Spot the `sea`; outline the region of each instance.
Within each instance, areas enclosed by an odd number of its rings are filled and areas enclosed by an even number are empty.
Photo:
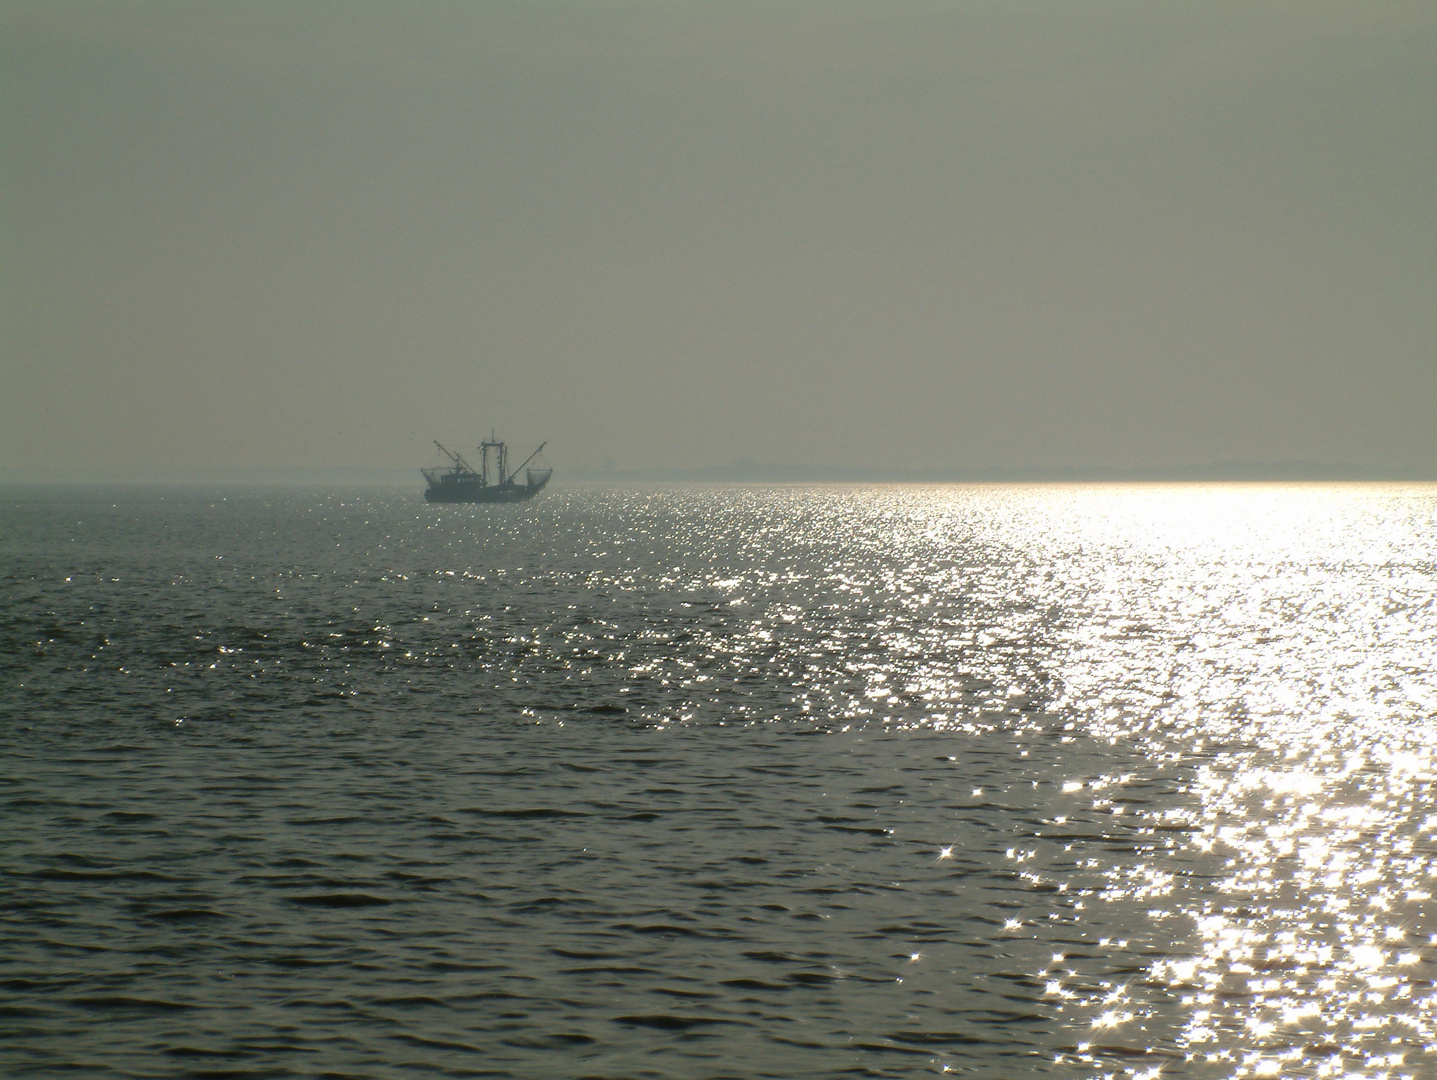
[[[0,1075],[26,1078],[795,1077],[1415,1078],[1437,1074],[1437,485],[656,485],[554,487],[527,505],[427,506],[416,489],[4,487],[0,511]]]

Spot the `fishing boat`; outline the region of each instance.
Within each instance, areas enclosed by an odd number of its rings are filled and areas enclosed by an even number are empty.
[[[530,500],[543,489],[552,475],[552,469],[528,467],[548,443],[542,443],[516,470],[508,470],[507,444],[494,438],[491,431],[491,438],[480,443],[481,464],[477,471],[459,454],[450,450],[436,440],[435,445],[449,459],[449,464],[420,469],[427,482],[424,498],[429,502],[450,503],[506,503]],[[519,483],[517,478],[523,471],[524,483]]]

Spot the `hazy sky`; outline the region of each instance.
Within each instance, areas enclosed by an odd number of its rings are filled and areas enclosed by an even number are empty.
[[[3,212],[0,344],[0,469],[10,475],[293,466],[416,467],[430,459],[432,437],[468,447],[493,425],[522,452],[547,437],[551,465],[695,466],[737,459],[954,469],[1056,465],[1155,466],[1294,459],[1437,471],[1437,3],[800,2],[796,3],[20,3],[0,2]]]

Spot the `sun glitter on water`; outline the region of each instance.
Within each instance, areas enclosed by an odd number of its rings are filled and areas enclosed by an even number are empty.
[[[1166,1053],[1183,1076],[1418,1077],[1437,1062],[1437,947],[1432,898],[1434,859],[1434,688],[1429,659],[1437,653],[1431,555],[1412,547],[1412,530],[1375,535],[1362,519],[1377,506],[1412,498],[1412,489],[1388,488],[1153,490],[1144,500],[1112,502],[1092,493],[1071,542],[1072,551],[1106,549],[1112,570],[1091,587],[1062,669],[1066,701],[1120,738],[1139,733],[1154,747],[1195,762],[1187,807],[1169,808],[1151,826],[1176,839],[1169,875],[1140,865],[1102,892],[1107,902],[1141,906],[1169,944],[1147,967],[1148,998],[1134,1014],[1112,1008],[1108,997],[1071,979],[1047,983],[1080,996],[1097,1032],[1139,1021],[1145,1030],[1118,1044],[1081,1043],[1076,1059],[1140,1076],[1122,1061],[1127,1050]]]

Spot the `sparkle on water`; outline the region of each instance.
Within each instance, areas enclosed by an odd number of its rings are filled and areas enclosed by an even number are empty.
[[[1430,901],[1434,878],[1433,749],[1437,742],[1437,617],[1430,496],[1407,490],[1309,487],[1074,493],[1066,539],[1050,530],[1032,540],[1037,559],[1061,565],[1065,614],[1052,712],[1111,739],[1138,739],[1154,757],[1197,758],[1186,801],[1146,814],[1133,832],[1162,839],[1162,856],[1113,870],[1094,898],[1143,910],[1160,951],[1107,940],[1103,946],[1135,951],[1131,981],[1093,980],[1057,953],[1047,973],[1047,992],[1074,1016],[1090,1014],[1093,1034],[1071,1051],[1077,1060],[1118,1074],[1155,1075],[1163,1068],[1121,1063],[1130,1055],[1163,1055],[1171,1075],[1365,1077],[1422,1076],[1437,1067],[1437,923]],[[1091,809],[1120,814],[1126,776],[1063,781],[1062,796],[1091,799]]]
[[[466,533],[470,508],[403,510],[405,527],[445,537],[446,564],[405,557],[403,535],[391,529],[366,554],[375,585],[404,584],[423,616],[322,625],[293,615],[315,605],[320,574],[278,534],[268,555],[286,571],[259,582],[303,632],[302,651],[341,693],[366,668],[393,676],[458,671],[538,726],[574,724],[574,709],[602,697],[625,722],[673,739],[694,726],[807,729],[833,740],[869,735],[1004,739],[1013,771],[946,794],[946,806],[1000,811],[1027,825],[994,854],[1029,899],[987,931],[1030,967],[1012,977],[1048,1025],[1028,1071],[1058,1076],[1414,1078],[1437,1075],[1437,909],[1431,904],[1437,865],[1437,679],[1437,489],[1425,485],[676,489],[554,493],[512,529],[550,535],[550,550],[521,565],[496,565]],[[163,673],[119,665],[154,701],[217,673],[282,678],[275,655],[254,642],[213,639],[200,628],[208,653],[173,660]],[[889,954],[895,967],[867,978],[933,996],[962,969],[964,949],[936,930]],[[913,874],[970,874],[980,858],[958,820],[931,817],[912,853]],[[931,1051],[915,1069],[982,1073],[961,1047]],[[504,595],[546,596],[547,621],[511,616]],[[1068,774],[1082,744],[1115,748],[1093,771]],[[356,510],[329,501],[311,512],[354,527]]]

